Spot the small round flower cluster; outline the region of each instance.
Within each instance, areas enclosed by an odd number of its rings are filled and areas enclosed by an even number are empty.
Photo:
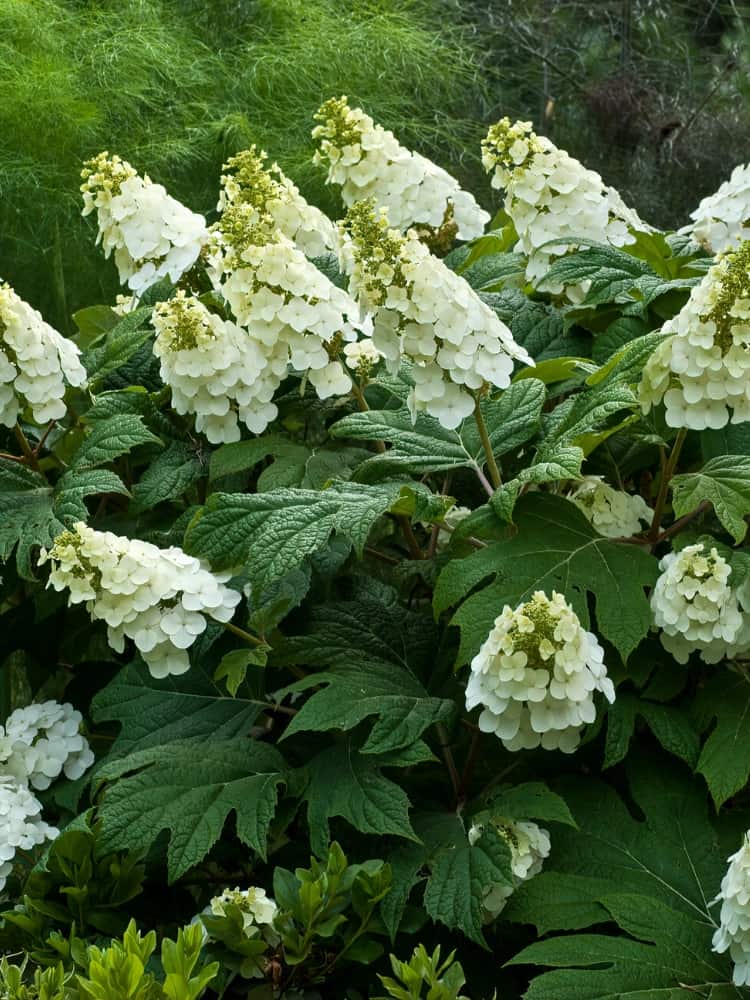
[[[642,530],[642,526],[650,524],[653,516],[652,510],[640,495],[630,495],[622,491],[616,490],[605,483],[598,476],[587,476],[577,488],[569,495],[569,499],[578,506],[600,535],[611,538],[627,537],[638,534]]]
[[[250,940],[262,942],[271,947],[278,945],[280,939],[273,927],[278,908],[274,900],[269,898],[262,888],[252,887],[245,890],[227,888],[218,896],[213,898],[205,912],[215,918],[227,917],[226,906],[234,906],[241,912],[243,925],[242,930],[245,937]],[[254,951],[243,959],[238,972],[245,978],[258,978],[265,974],[266,959],[263,951]],[[211,940],[211,925],[208,921],[207,936]]]
[[[473,393],[489,384],[503,389],[509,385],[515,358],[532,365],[532,359],[514,340],[509,329],[464,280],[431,254],[412,230],[405,235],[390,227],[385,212],[377,212],[370,201],[352,206],[342,227],[341,268],[351,275],[351,288],[365,309],[374,311],[373,343],[394,371],[403,356],[415,363],[412,373],[414,385],[409,401],[413,413],[422,408],[437,418],[445,428],[456,428],[475,408]]]
[[[504,208],[514,225],[519,238],[515,249],[524,253],[528,259],[526,277],[551,293],[560,294],[562,285],[542,281],[552,258],[566,253],[587,239],[619,247],[634,241],[628,227],[645,230],[649,228],[634,212],[626,207],[617,192],[605,186],[599,174],[586,168],[577,160],[545,138],[534,133],[530,122],[518,121],[512,124],[506,116],[490,128],[482,144],[482,162],[486,172],[492,172],[492,186],[506,190]],[[568,238],[575,238],[573,244],[559,243],[552,247],[542,247],[550,241]]]
[[[721,884],[721,890],[713,902],[721,901],[720,924],[713,936],[712,944],[714,952],[721,953],[729,951],[733,964],[733,983],[737,986],[750,986],[750,832],[744,836],[742,845],[736,853],[729,857],[729,865]]]
[[[344,346],[345,363],[347,367],[354,372],[360,378],[368,379],[382,358],[382,354],[377,348],[370,336],[366,336],[361,340],[348,343]]]
[[[6,282],[0,285],[0,424],[12,428],[22,410],[28,404],[35,421],[40,424],[63,418],[66,412],[64,398],[66,383],[80,388],[86,382],[86,372],[80,361],[80,351],[74,343],[61,335],[44,321],[41,315],[17,295]]]
[[[57,591],[70,590],[70,604],[85,603],[92,620],[104,620],[108,627],[108,641],[114,650],[123,652],[125,636],[132,639],[155,678],[181,674],[189,669],[188,649],[206,628],[206,616],[222,623],[228,622],[241,598],[240,594],[224,585],[229,574],[214,575],[198,560],[177,547],[162,549],[144,541],[97,531],[78,521],[72,531],[62,532],[49,552],[42,550],[39,562],[52,562],[49,584]]]
[[[489,823],[508,844],[511,854],[511,869],[514,883],[496,883],[483,887],[483,917],[485,924],[494,921],[504,908],[509,898],[520,885],[541,871],[545,860],[550,853],[551,843],[548,831],[529,821],[516,821],[493,815],[488,821],[473,824],[468,833],[469,842],[472,846],[480,840],[484,830],[485,822]]]
[[[226,443],[241,439],[238,419],[254,433],[261,433],[278,413],[271,399],[287,364],[278,365],[276,375],[269,363],[267,348],[247,331],[211,312],[196,297],[189,297],[180,289],[175,298],[157,305],[151,319],[157,332],[153,349],[161,364],[161,379],[172,388],[172,405],[178,414],[196,414],[196,430],[205,433],[211,443]]]
[[[117,157],[103,152],[84,164],[81,189],[84,201],[83,216],[96,210],[99,232],[96,242],[101,242],[107,259],[113,250],[120,280],[139,296],[161,279],[168,277],[175,283],[196,261],[207,236],[206,220],[167,194],[163,186],[153,183],[148,176],[141,177],[131,165]]]
[[[276,163],[266,166],[267,154],[253,146],[229,159],[223,168],[227,172],[221,176],[222,188],[217,208],[222,213],[232,204],[245,203],[253,207],[259,214],[268,213],[276,227],[309,257],[317,257],[336,247],[336,230],[334,225],[322,211],[305,200],[294,183],[284,174]]]
[[[697,242],[713,255],[735,248],[737,244],[750,239],[750,164],[735,167],[729,179],[720,186],[717,191],[702,200],[696,210],[691,213],[692,225],[685,228]]]
[[[651,605],[654,622],[659,629],[662,645],[681,663],[686,663],[691,653],[697,650],[706,663],[715,663],[728,655],[735,655],[750,644],[750,632],[739,604],[737,594],[730,585],[731,567],[714,546],[708,551],[702,542],[664,555],[659,565],[660,573],[651,595]]]
[[[0,891],[12,870],[16,849],[28,850],[58,836],[58,830],[42,820],[42,806],[29,788],[46,789],[63,772],[71,781],[81,777],[94,761],[94,757],[85,738],[80,733],[81,716],[71,705],[48,701],[15,710],[0,728]]]
[[[266,353],[265,377],[277,387],[287,372],[288,363],[297,371],[307,371],[309,381],[321,399],[349,392],[352,382],[338,358],[344,343],[357,339],[359,308],[347,293],[333,284],[274,224],[267,212],[261,216],[251,204],[240,202],[228,207],[214,232],[207,259],[210,277],[230,306],[239,324],[245,327]]]
[[[644,413],[663,400],[666,408],[666,423],[672,427],[702,430],[750,420],[750,241],[745,241],[737,250],[723,254],[698,285],[692,289],[688,301],[676,316],[665,323],[661,331],[669,337],[660,343],[644,367],[639,393]]]
[[[328,168],[327,182],[341,185],[342,198],[347,207],[369,198],[386,209],[392,225],[401,230],[420,224],[435,230],[447,227],[461,240],[471,240],[481,235],[490,217],[458,183],[452,176],[429,160],[404,148],[391,133],[358,108],[352,109],[344,96],[324,103],[314,117],[320,124],[312,132],[318,147],[314,160]]]
[[[466,691],[467,710],[482,704],[479,726],[482,731],[495,733],[510,751],[540,747],[571,753],[579,746],[582,727],[596,719],[593,693],[600,690],[611,704],[616,693],[603,661],[603,651],[595,636],[583,629],[577,616],[560,594],[553,592],[551,600],[543,591],[536,591],[531,599],[513,610],[507,605],[496,619],[490,634],[471,664],[471,674]]]

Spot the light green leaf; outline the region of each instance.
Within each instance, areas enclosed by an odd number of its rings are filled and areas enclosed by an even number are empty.
[[[120,414],[96,423],[76,452],[71,463],[73,468],[82,469],[94,467],[109,463],[140,445],[150,444],[159,445],[163,443],[145,425],[141,416],[137,414]]]
[[[250,666],[265,667],[267,659],[267,650],[263,648],[244,648],[231,651],[223,656],[214,675],[215,681],[225,680],[228,692],[234,698],[247,675],[247,671]]]
[[[515,505],[521,492],[526,485],[536,485],[564,480],[576,480],[581,478],[581,467],[584,456],[583,450],[577,446],[554,443],[539,451],[530,465],[521,470],[515,478],[503,484],[494,492],[489,502],[490,506],[500,519],[507,522],[512,522]]]
[[[718,518],[737,544],[746,536],[747,526],[744,517],[750,513],[750,457],[741,455],[721,455],[709,460],[699,472],[679,475],[672,478],[673,506],[676,517],[681,517],[693,510],[705,501],[710,501]]]
[[[187,551],[210,560],[218,568],[238,565],[246,561],[254,584],[262,587],[299,565],[306,557],[324,546],[334,532],[349,538],[360,555],[376,520],[386,512],[399,495],[400,485],[391,483],[374,486],[336,482],[327,490],[279,489],[254,495],[214,493],[189,525],[185,538]]]
[[[694,707],[696,721],[701,731],[706,731],[715,720],[715,725],[702,748],[696,769],[705,778],[717,809],[747,785],[750,772],[750,686],[744,676],[719,669],[700,689]]]
[[[204,466],[195,449],[187,442],[173,442],[147,468],[133,490],[135,511],[147,510],[162,502],[179,498],[205,474]]]
[[[589,622],[587,595],[591,594],[594,600],[598,629],[626,659],[650,629],[651,612],[644,588],[654,585],[657,574],[657,560],[639,547],[601,538],[577,506],[562,498],[546,494],[530,494],[519,501],[516,514],[517,534],[510,540],[493,544],[463,559],[452,559],[438,578],[434,596],[435,613],[440,613],[461,600],[480,584],[492,578],[494,582],[466,599],[452,619],[462,630],[459,663],[467,662],[477,651],[489,632],[495,619],[506,603],[513,607],[526,600],[537,590],[562,592],[587,627]]]
[[[379,757],[371,754],[363,755],[348,742],[328,748],[317,755],[308,763],[309,781],[303,797],[306,802],[312,850],[321,857],[326,852],[330,837],[329,823],[331,818],[342,817],[362,833],[377,835],[392,834],[412,840],[417,839],[409,821],[409,799],[401,787],[381,774]],[[390,766],[401,766],[402,762],[394,758]]]
[[[151,846],[163,830],[169,830],[168,865],[169,883],[175,881],[203,859],[219,838],[229,814],[234,812],[237,834],[241,841],[265,859],[267,832],[275,812],[279,785],[285,782],[287,774],[286,764],[279,753],[267,744],[245,739],[225,740],[194,738],[164,744],[132,753],[126,759],[115,762],[115,778],[106,765],[97,773],[100,781],[112,777],[100,797],[99,814],[102,821],[101,848],[104,852],[131,849],[143,851]]]

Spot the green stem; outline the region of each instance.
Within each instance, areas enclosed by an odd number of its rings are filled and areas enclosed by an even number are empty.
[[[664,512],[670,482],[676,468],[682,447],[687,435],[687,430],[683,428],[679,430],[663,470],[660,486],[655,505],[649,536],[650,541],[655,544],[659,538],[661,522]]]
[[[28,440],[22,429],[17,422],[14,428],[14,433],[23,453],[25,460],[35,471],[40,472],[40,467],[36,456],[30,445]]]
[[[221,623],[225,629],[241,638],[248,643],[257,647],[267,647],[268,644],[262,639],[255,636],[230,622]]]
[[[498,467],[495,459],[486,425],[480,407],[480,398],[477,396],[474,413],[475,419],[486,458],[487,465],[493,487],[497,489],[502,485],[502,481]]]
[[[451,747],[449,742],[447,730],[443,723],[436,723],[436,729],[446,767],[448,771],[454,793],[458,802],[460,796],[461,782]]]

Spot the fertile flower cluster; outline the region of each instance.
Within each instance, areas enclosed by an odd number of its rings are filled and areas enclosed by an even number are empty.
[[[536,591],[530,600],[513,610],[507,605],[496,619],[492,630],[471,664],[471,674],[466,691],[466,709],[483,706],[479,721],[480,730],[497,734],[507,749],[513,751],[538,747],[572,753],[579,745],[582,726],[595,720],[594,692],[601,691],[610,703],[614,701],[615,691],[603,661],[603,651],[595,636],[583,629],[577,616],[560,594],[553,592],[551,600],[543,591]]]
[[[49,583],[58,591],[70,589],[70,604],[85,603],[92,620],[104,620],[108,627],[108,642],[117,652],[123,652],[125,636],[133,640],[153,676],[159,678],[188,671],[190,665],[187,651],[206,627],[208,617],[223,623],[230,620],[242,595],[223,585],[230,574],[214,575],[198,560],[177,547],[162,549],[144,541],[97,531],[78,521],[73,530],[59,535],[51,551],[42,550],[39,563],[52,562]]]
[[[172,388],[172,405],[178,414],[196,414],[196,430],[205,433],[211,443],[232,442],[240,439],[239,420],[253,432],[261,433],[278,412],[272,401],[274,391],[286,370],[286,358],[273,369],[270,365],[266,346],[245,330],[211,312],[196,298],[187,296],[181,289],[172,300],[158,304],[151,319],[157,332],[153,349],[161,364],[160,372],[163,381]]]
[[[374,318],[373,342],[392,370],[396,370],[403,356],[415,363],[412,373],[414,385],[410,398],[412,412],[423,409],[436,417],[445,428],[456,428],[475,408],[474,392],[490,384],[502,389],[509,385],[514,358],[533,365],[532,359],[514,340],[509,329],[464,280],[431,254],[412,230],[405,235],[390,227],[385,212],[377,212],[370,201],[353,206],[342,226],[341,268],[351,275],[351,288],[365,309],[372,310]]]
[[[80,351],[74,343],[61,335],[44,321],[41,315],[18,296],[8,284],[4,283],[0,285],[0,424],[11,427],[15,424],[21,411],[28,404],[35,421],[40,424],[62,418],[66,412],[64,397],[66,383],[78,387],[86,382],[86,372],[80,361]]]
[[[279,937],[272,926],[278,909],[274,900],[269,898],[262,888],[252,887],[246,890],[234,889],[226,889],[218,896],[213,898],[205,912],[215,918],[227,917],[227,906],[237,907],[242,917],[242,933],[246,939],[274,947],[279,943]],[[263,950],[252,950],[243,960],[239,969],[240,975],[246,978],[257,978],[264,975],[266,963]],[[208,921],[207,936],[211,940],[211,925]]]
[[[698,285],[691,290],[689,300],[676,316],[665,323],[661,332],[671,336],[661,342],[645,366],[640,387],[640,398],[644,412],[663,400],[666,408],[666,422],[673,427],[702,430],[750,420],[750,241],[745,241],[737,250],[723,254]]]
[[[651,594],[651,607],[655,625],[659,627],[662,645],[681,663],[686,663],[691,653],[697,650],[706,663],[715,663],[729,655],[735,655],[750,644],[750,630],[740,607],[737,592],[730,586],[731,566],[713,547],[708,551],[703,543],[696,543],[664,556],[659,565],[661,573]]]
[[[167,194],[163,186],[153,183],[147,175],[141,177],[131,165],[117,156],[103,152],[84,164],[81,189],[84,201],[83,216],[96,210],[99,232],[96,242],[101,242],[107,259],[113,250],[120,280],[139,296],[158,281],[168,276],[175,283],[196,261],[207,236],[206,220]]]
[[[470,194],[462,190],[455,179],[428,159],[401,146],[393,134],[379,125],[359,108],[352,109],[344,96],[324,103],[314,117],[321,123],[312,132],[318,146],[314,161],[327,166],[327,182],[341,185],[342,199],[347,206],[372,198],[378,206],[386,209],[392,225],[401,230],[420,224],[436,230],[446,227],[461,240],[471,240],[481,235],[491,216],[480,208]]]
[[[296,370],[307,371],[309,381],[321,399],[348,392],[352,382],[338,358],[344,344],[357,338],[359,308],[347,293],[333,284],[275,225],[267,213],[260,216],[252,205],[241,202],[228,207],[214,233],[208,255],[209,273],[215,285],[229,304],[239,324],[246,327],[265,353],[264,376],[275,389],[286,374],[289,363]]]
[[[714,902],[721,900],[720,923],[713,936],[713,950],[719,953],[729,951],[733,964],[733,983],[737,986],[750,986],[750,834],[745,834],[742,845],[736,853],[729,857],[729,866],[721,884],[721,890]]]
[[[0,728],[0,890],[12,870],[16,849],[27,850],[57,836],[58,830],[42,820],[42,806],[29,788],[46,789],[63,772],[71,781],[81,777],[95,759],[87,741],[80,732],[82,717],[71,705],[49,701],[30,705],[14,711]]]
[[[276,227],[308,256],[315,257],[334,249],[336,244],[336,228],[323,212],[307,203],[294,183],[284,174],[276,163],[266,166],[267,154],[253,146],[229,159],[223,169],[228,172],[221,176],[222,188],[217,208],[222,213],[231,205],[242,203],[251,205],[259,214],[268,213]]]
[[[560,293],[563,286],[543,281],[552,257],[565,254],[586,239],[619,247],[634,241],[628,227],[643,230],[650,228],[634,212],[626,207],[615,189],[606,187],[599,174],[588,169],[545,137],[535,135],[530,122],[512,122],[506,117],[490,128],[482,144],[482,161],[486,171],[492,173],[492,186],[506,190],[504,208],[514,225],[518,236],[516,248],[528,257],[526,277],[552,293]],[[571,243],[562,242],[552,247],[542,247],[550,241],[569,238]]]
[[[504,908],[509,898],[520,885],[540,872],[551,848],[549,832],[531,821],[514,821],[500,816],[493,816],[487,821],[507,843],[511,853],[511,869],[514,883],[494,883],[483,887],[483,915],[485,924],[494,921]],[[469,829],[468,838],[472,846],[480,840],[484,830],[485,823],[476,823]]]
[[[652,520],[653,512],[641,495],[631,495],[612,488],[596,476],[587,476],[569,497],[582,511],[600,535],[612,538],[628,537],[639,533],[644,525],[648,525]]]
[[[692,225],[687,228],[695,240],[713,255],[735,248],[738,243],[750,239],[750,164],[735,167],[729,179],[722,184],[717,191],[703,199],[696,210],[691,213]]]

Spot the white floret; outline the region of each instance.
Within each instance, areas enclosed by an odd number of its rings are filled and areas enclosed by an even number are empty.
[[[750,164],[736,166],[729,178],[712,194],[704,198],[690,216],[693,221],[684,231],[691,233],[694,239],[713,255],[737,248],[740,243],[750,239]]]
[[[611,704],[616,694],[603,661],[603,651],[594,634],[584,630],[576,614],[561,595],[553,592],[551,599],[538,590],[531,599],[513,610],[506,604],[472,664],[466,694],[467,710],[481,704],[483,710],[479,718],[479,730],[495,733],[509,751],[540,747],[572,753],[579,745],[582,728],[596,719],[595,692],[600,691]]]
[[[402,231],[418,225],[438,230],[445,224],[455,227],[455,233],[460,240],[471,240],[481,235],[490,217],[450,174],[421,155],[405,149],[390,131],[384,129],[359,108],[350,108],[345,97],[331,99],[321,106],[315,117],[320,124],[312,131],[317,147],[314,161],[328,167],[327,182],[340,185],[343,200],[347,207],[370,198],[387,210],[392,225]]]

